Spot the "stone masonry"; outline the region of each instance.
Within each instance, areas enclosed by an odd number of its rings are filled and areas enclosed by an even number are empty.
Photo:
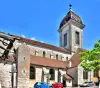
[[[29,76],[30,62],[30,53],[28,48],[24,42],[17,50],[17,54],[18,64],[18,88],[29,88]]]

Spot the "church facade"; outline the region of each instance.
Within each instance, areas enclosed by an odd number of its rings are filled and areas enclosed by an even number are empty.
[[[9,35],[15,39],[13,46],[9,52],[9,57],[7,60],[3,61],[1,59],[0,64],[0,84],[1,88],[11,88],[11,86],[14,86],[16,88],[17,85],[18,87],[19,88],[33,88],[35,82],[45,82],[49,84],[51,84],[55,82],[58,82],[63,83],[64,87],[71,86],[77,86],[81,83],[89,80],[92,78],[93,74],[88,72],[84,72],[83,68],[80,66],[81,60],[79,53],[82,52],[87,51],[83,49],[83,30],[85,26],[83,23],[81,18],[76,14],[72,11],[71,7],[70,5],[70,9],[66,16],[65,16],[61,22],[58,30],[59,34],[60,47],[59,45],[59,47],[41,42],[25,38],[11,34],[6,34],[1,32],[1,34]],[[95,81],[97,81],[96,77],[92,79]]]

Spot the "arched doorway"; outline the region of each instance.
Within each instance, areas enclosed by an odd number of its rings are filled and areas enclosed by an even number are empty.
[[[50,80],[55,80],[55,71],[52,69],[50,69],[49,73],[51,76]]]

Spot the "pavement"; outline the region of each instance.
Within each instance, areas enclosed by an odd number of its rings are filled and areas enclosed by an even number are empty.
[[[99,86],[94,86],[92,87],[63,87],[66,88],[99,88]]]

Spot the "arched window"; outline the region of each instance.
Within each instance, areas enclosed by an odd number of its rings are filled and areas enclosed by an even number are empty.
[[[53,69],[49,69],[51,70],[49,72],[51,76],[50,80],[55,80],[55,73]]]
[[[56,58],[58,61],[58,54],[56,54]]]
[[[43,51],[43,57],[47,56],[46,55],[45,51]]]
[[[68,57],[66,57],[66,61],[68,61]]]
[[[35,67],[30,66],[30,79],[35,79]]]
[[[37,52],[36,51],[35,49],[35,56]]]

